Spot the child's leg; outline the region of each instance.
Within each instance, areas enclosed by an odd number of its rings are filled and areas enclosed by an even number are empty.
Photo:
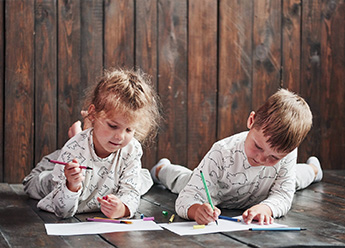
[[[143,195],[152,187],[153,183],[150,173],[148,170],[149,169],[142,168],[144,169],[141,169],[140,173],[141,185],[140,194]]]
[[[41,199],[51,192],[53,188],[51,181],[52,177],[51,173],[54,167],[54,163],[48,162],[47,158],[55,160],[57,159],[60,153],[60,149],[54,152],[42,158],[42,159],[32,171],[29,175],[24,178],[23,183],[24,187],[24,191],[32,198],[37,199]]]
[[[161,159],[151,170],[151,175],[154,180],[156,183],[160,183],[166,187],[174,193],[178,193],[185,187],[189,180],[192,174],[192,171],[184,166],[176,165],[171,164],[169,160],[167,159]]]
[[[71,138],[77,134],[78,133],[82,131],[81,124],[81,123],[79,120],[74,123],[72,125],[69,129],[68,132],[68,137]]]
[[[300,190],[305,188],[309,186],[310,184],[321,181],[323,174],[321,166],[319,161],[315,156],[314,158],[313,156],[309,158],[305,164],[297,164],[296,167],[296,190]]]
[[[68,131],[68,137],[71,138],[83,130],[85,130],[91,127],[92,127],[92,123],[88,117],[88,112],[83,110],[82,109],[81,114],[84,119],[83,129],[79,120],[72,124]]]

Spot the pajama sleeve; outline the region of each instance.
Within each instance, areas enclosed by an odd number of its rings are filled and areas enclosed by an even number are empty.
[[[269,192],[268,197],[260,203],[268,205],[271,208],[274,218],[280,217],[286,214],[290,210],[292,203],[293,198],[295,191],[295,182],[296,178],[295,173],[295,169],[297,157],[297,148],[290,153],[284,158],[280,161],[281,165],[280,169],[273,185]]]
[[[220,170],[218,168],[222,163],[222,154],[217,144],[215,144],[205,156],[197,168],[195,168],[192,175],[190,180],[183,190],[180,193],[176,201],[175,208],[178,215],[183,218],[188,219],[188,210],[191,206],[195,204],[199,204],[208,203],[208,199],[206,193],[203,182],[201,178],[200,171],[202,171],[208,188],[211,196],[214,207],[220,203],[217,194],[219,187],[217,183],[217,177],[219,177]]]
[[[122,159],[123,159],[122,164],[122,170],[119,181],[119,189],[115,194],[128,208],[130,212],[130,217],[133,217],[139,205],[140,201],[140,196],[141,182],[140,177],[141,165],[142,149],[140,143],[136,140],[134,144],[129,150],[128,148],[127,154],[123,154]]]
[[[45,198],[41,199],[38,203],[38,208],[51,212],[55,213],[56,216],[63,218],[68,218],[74,216],[78,208],[78,199],[80,195],[82,190],[80,190],[77,192],[73,192],[68,189],[66,185],[66,179],[64,173],[64,166],[62,165],[56,164],[53,171],[53,176],[52,180],[53,180],[54,187],[53,191],[48,194]]]

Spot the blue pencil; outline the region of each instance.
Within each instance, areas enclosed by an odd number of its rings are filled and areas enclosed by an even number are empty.
[[[223,219],[236,222],[241,222],[241,220],[237,218],[234,218],[220,215],[219,218],[219,219]]]
[[[275,228],[271,227],[272,228],[268,227],[259,227],[257,228],[251,228],[248,230],[255,231],[299,231],[306,230],[305,228],[295,227],[279,227]]]

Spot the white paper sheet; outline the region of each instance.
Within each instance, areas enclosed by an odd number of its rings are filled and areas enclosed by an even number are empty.
[[[133,224],[120,224],[114,223],[92,222],[66,223],[50,224],[44,224],[48,235],[61,235],[65,236],[76,235],[95,234],[115,232],[137,231],[156,230],[164,230],[160,226],[153,221],[143,221],[142,219],[132,220]]]
[[[169,224],[160,224],[160,226],[164,228],[181,236],[188,235],[193,235],[213,233],[222,232],[229,232],[234,231],[249,230],[249,228],[258,227],[263,227],[263,225],[255,224],[247,224],[240,222],[236,222],[220,219],[218,219],[218,226],[215,222],[207,224],[205,228],[199,229],[194,229],[193,226],[198,224],[195,222],[177,222]],[[287,227],[286,225],[278,224],[274,223],[269,225],[264,225],[264,227]]]

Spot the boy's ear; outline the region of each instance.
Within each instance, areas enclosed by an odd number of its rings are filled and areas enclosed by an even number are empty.
[[[253,111],[252,111],[249,116],[247,122],[247,128],[250,129],[251,129],[254,123],[255,116],[255,112]]]

